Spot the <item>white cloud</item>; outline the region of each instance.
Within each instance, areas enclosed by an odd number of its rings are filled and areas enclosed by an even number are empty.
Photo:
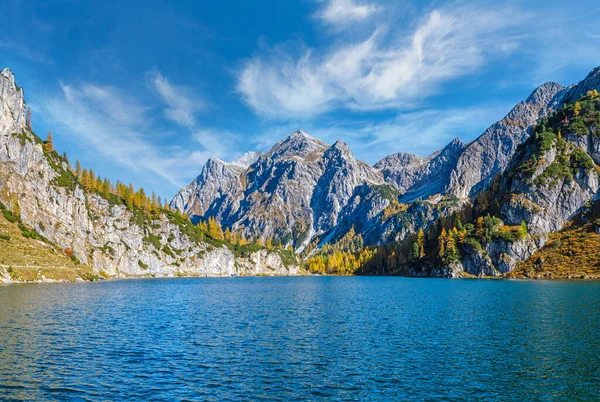
[[[153,124],[150,108],[137,98],[114,87],[86,84],[77,87],[61,84],[61,93],[45,99],[41,105],[56,127],[66,131],[77,141],[95,150],[107,160],[138,173],[159,176],[176,188],[181,188],[194,175],[198,173],[206,160],[213,155],[225,158],[238,155],[218,141],[210,141],[206,138],[219,138],[219,131],[205,131],[209,137],[202,137],[204,141],[198,141],[203,148],[199,150],[190,150],[179,145],[171,146],[161,146],[156,144],[157,137],[171,134],[160,130],[158,125]],[[170,110],[194,110],[174,98],[173,88],[163,76],[157,82],[157,90],[168,100]],[[198,140],[198,129],[194,127],[194,132],[190,131],[190,138]],[[183,119],[181,125],[196,124],[190,120]]]
[[[227,160],[237,158],[241,153],[233,151],[241,140],[240,136],[234,133],[222,130],[210,129],[199,129],[194,132],[193,135],[194,140],[200,144],[205,149],[210,150],[211,154],[219,158]]]
[[[293,58],[282,46],[246,61],[239,75],[237,88],[246,103],[258,113],[267,116],[284,118],[317,115],[339,107],[367,110],[394,108],[411,104],[440,91],[441,84],[451,79],[473,73],[490,58],[505,55],[508,49],[514,49],[516,45],[514,36],[507,34],[506,29],[522,23],[526,16],[509,9],[490,10],[479,8],[458,7],[433,10],[418,25],[408,32],[381,26],[367,39],[356,42],[345,42],[319,54],[312,49],[304,50],[299,58]],[[503,35],[503,40],[498,40],[499,35]]]
[[[170,83],[168,79],[163,76],[160,72],[155,71],[150,74],[149,84],[162,98],[169,106],[164,112],[166,118],[182,126],[189,127],[193,127],[196,122],[194,114],[203,107],[203,102],[193,95],[189,89],[182,86],[177,86]]]
[[[147,129],[147,109],[136,99],[115,88],[87,84],[78,88],[63,84],[59,95],[49,98],[43,105],[51,120],[83,142],[98,151],[104,156],[120,165],[136,171],[147,171],[158,175],[173,185],[180,187],[182,183],[177,169],[189,164],[196,165],[207,156],[196,153],[189,153],[177,148],[166,150],[160,149],[152,144],[144,135]]]
[[[316,14],[316,17],[328,23],[337,24],[344,24],[356,21],[365,20],[373,14],[378,11],[378,7],[372,4],[364,3],[357,3],[353,0],[329,0],[326,6]]]

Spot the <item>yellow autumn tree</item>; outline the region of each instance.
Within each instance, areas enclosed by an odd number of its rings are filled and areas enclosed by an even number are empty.
[[[54,151],[53,140],[53,138],[51,132],[48,132],[46,140],[44,143],[44,149],[45,153],[50,154]]]
[[[445,229],[446,228],[443,228],[438,238],[438,253],[439,257],[444,258],[445,256],[446,251],[447,233]]]
[[[15,193],[13,196],[13,215],[15,215],[19,220],[21,216],[21,213],[17,195]]]
[[[419,257],[422,258],[425,256],[425,237],[424,232],[422,228],[420,228],[418,233],[417,236],[417,243],[419,247]]]

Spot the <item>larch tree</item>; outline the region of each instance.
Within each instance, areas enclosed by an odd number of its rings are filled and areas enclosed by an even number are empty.
[[[438,236],[438,241],[439,249],[438,254],[442,259],[445,257],[446,251],[447,233],[445,228],[443,228],[439,237]]]
[[[425,256],[425,237],[424,232],[422,228],[420,228],[417,237],[417,243],[419,247],[419,257],[421,258]]]
[[[82,170],[81,165],[79,160],[78,159],[76,160],[75,173],[77,178],[80,179],[81,179]]]
[[[51,132],[48,132],[47,137],[44,143],[44,149],[45,153],[50,154],[54,151],[53,140],[53,138]]]

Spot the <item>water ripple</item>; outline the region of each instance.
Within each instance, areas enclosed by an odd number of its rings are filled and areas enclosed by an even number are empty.
[[[562,282],[435,280],[398,278],[257,278],[138,280],[80,284],[0,286],[0,400],[215,400],[309,400],[330,399],[354,401],[381,400],[598,400],[600,389],[600,282]]]

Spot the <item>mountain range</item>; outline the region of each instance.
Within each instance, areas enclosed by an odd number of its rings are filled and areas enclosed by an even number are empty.
[[[75,168],[34,133],[27,118],[23,90],[16,85],[11,71],[5,68],[0,75],[0,201],[5,216],[14,218],[24,234],[36,234],[48,253],[72,255],[94,275],[115,276],[298,274],[317,266],[320,273],[340,273],[334,268],[342,263],[353,267],[347,273],[446,276],[500,276],[514,271],[521,262],[535,258],[536,251],[546,245],[549,235],[560,231],[576,217],[584,220],[598,197],[598,165],[600,161],[599,104],[600,66],[577,84],[566,87],[552,82],[541,85],[471,143],[463,143],[457,138],[438,151],[426,157],[397,152],[371,165],[357,159],[342,140],[329,145],[300,130],[273,145],[267,153],[249,152],[231,163],[210,157],[197,177],[174,196],[167,209],[132,203],[117,189],[104,190],[86,185]],[[12,277],[4,261],[0,266],[0,277],[8,281]],[[221,227],[238,239],[222,238]]]
[[[198,177],[174,196],[170,204],[172,208],[190,216],[194,223],[213,217],[223,225],[250,238],[275,239],[305,255],[308,249],[312,255],[327,244],[334,244],[352,230],[366,245],[375,247],[391,243],[401,243],[413,238],[420,228],[426,230],[441,219],[474,206],[477,199],[522,156],[517,152],[532,135],[532,128],[543,119],[585,96],[590,91],[600,88],[600,68],[596,68],[578,84],[566,87],[554,82],[545,83],[534,90],[528,98],[518,104],[502,119],[493,124],[475,140],[465,144],[457,138],[427,158],[399,152],[382,159],[373,166],[356,159],[346,144],[341,141],[329,145],[299,130],[277,143],[265,154],[250,152],[240,160],[229,163],[214,158],[209,160]],[[529,215],[516,211],[510,202],[501,209],[502,221],[518,224],[525,222],[532,234],[539,234],[533,242],[528,235],[527,246],[505,245],[493,255],[502,255],[511,262],[503,265],[492,258],[491,267],[454,267],[474,274],[497,275],[512,270],[517,262],[528,257],[543,244],[547,233],[557,231],[590,200],[597,197],[595,185],[563,201],[544,186],[504,189],[524,199],[536,192],[535,201],[544,208],[553,207],[543,215]],[[570,134],[569,127],[564,127],[566,141],[580,147],[598,163],[595,122],[588,140]],[[446,268],[442,273],[434,270],[433,274],[454,275]],[[552,204],[545,205],[544,199],[553,199]]]

